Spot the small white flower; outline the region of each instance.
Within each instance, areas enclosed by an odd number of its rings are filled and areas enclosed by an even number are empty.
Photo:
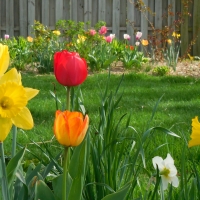
[[[5,34],[4,37],[4,39],[9,39],[9,35],[7,34]]]
[[[142,32],[137,32],[136,35],[136,40],[139,40],[142,36]]]
[[[138,41],[134,43],[136,44],[134,45],[139,46],[140,44],[140,42]]]
[[[115,34],[110,34],[110,36],[113,40],[115,38]]]
[[[178,187],[179,183],[179,181],[176,175],[177,175],[177,170],[174,164],[174,161],[170,154],[168,152],[166,159],[163,160],[161,157],[157,156],[152,159],[153,165],[155,169],[157,169],[157,165],[159,170],[162,182],[163,188],[163,190],[166,190],[168,186],[168,182],[169,183],[173,185],[171,186]]]
[[[124,39],[129,40],[130,40],[130,35],[126,34],[124,34]]]

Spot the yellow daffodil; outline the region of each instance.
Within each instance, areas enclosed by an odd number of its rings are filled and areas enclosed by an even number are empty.
[[[29,110],[26,106],[29,100],[31,99],[38,94],[39,91],[35,89],[23,87],[21,83],[21,76],[17,71],[14,67],[0,78],[0,142],[3,142],[6,138],[11,129],[13,123],[16,127],[17,127],[28,130],[29,129],[33,128],[33,121],[32,116]]]
[[[59,30],[54,30],[53,33],[54,34],[58,36],[61,34]]]
[[[33,42],[33,38],[30,36],[28,36],[27,39],[28,42]]]
[[[178,39],[181,35],[180,34],[176,34],[176,32],[173,32],[172,36],[177,38]]]
[[[9,64],[10,58],[9,54],[8,47],[9,46],[5,45],[0,44],[0,79],[2,75],[3,77],[3,74],[7,71]]]
[[[188,56],[191,61],[193,61],[194,57],[192,56],[188,53]]]
[[[86,37],[82,35],[78,35],[77,43],[80,43],[85,41],[86,39]]]
[[[200,145],[200,125],[197,115],[196,117],[192,119],[192,133],[190,137],[191,137],[191,141],[190,139],[188,146],[189,147]]]
[[[167,39],[167,43],[170,44],[172,43],[172,40],[171,39]]]

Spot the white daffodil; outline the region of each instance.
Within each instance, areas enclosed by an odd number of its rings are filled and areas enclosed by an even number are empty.
[[[171,184],[173,185],[171,186],[178,187],[179,183],[179,181],[176,175],[177,175],[177,170],[174,164],[174,161],[170,154],[168,152],[166,159],[163,160],[161,157],[157,156],[152,159],[153,165],[156,170],[158,165],[159,172],[161,177],[163,188],[163,190],[166,190],[169,182]]]

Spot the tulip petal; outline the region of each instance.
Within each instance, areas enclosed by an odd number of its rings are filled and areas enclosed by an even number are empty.
[[[2,76],[0,80],[0,84],[1,84],[7,81],[11,81],[15,82],[20,85],[21,85],[21,76],[17,71],[15,68],[13,68],[10,70]]]
[[[5,73],[8,68],[10,59],[8,50],[8,46],[6,45],[5,45],[0,44],[0,64],[1,62],[0,69],[0,76],[1,76]]]
[[[60,111],[57,111],[56,113],[56,117],[54,123],[54,133],[59,143],[65,146],[71,146],[71,143],[69,133],[69,127],[66,119],[66,115],[64,114],[67,114]]]
[[[4,118],[0,117],[0,128],[1,126],[0,133],[0,142],[3,142],[6,138],[10,131],[12,127],[12,123],[10,119],[8,118]]]
[[[14,117],[12,117],[12,121],[14,125],[18,127],[23,129],[28,130],[33,128],[33,119],[31,114],[28,108],[26,107],[24,107],[19,113],[19,114]]]
[[[25,89],[28,100],[28,101],[34,97],[39,93],[39,90],[30,88],[23,88]]]

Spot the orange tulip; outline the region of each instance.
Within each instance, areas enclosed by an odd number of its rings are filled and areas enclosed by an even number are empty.
[[[148,44],[148,40],[142,40],[141,42],[143,46],[147,46]]]
[[[56,113],[56,115],[54,123],[54,133],[57,140],[60,144],[68,147],[73,146],[78,146],[83,140],[86,134],[88,127],[89,123],[89,119],[88,115],[85,116],[85,118],[81,112],[71,112],[67,110],[63,112],[59,110],[57,110]]]

